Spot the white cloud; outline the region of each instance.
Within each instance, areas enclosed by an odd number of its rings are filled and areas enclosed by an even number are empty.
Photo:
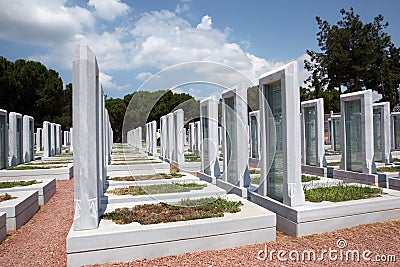
[[[201,23],[198,24],[196,28],[198,29],[205,30],[211,30],[212,26],[212,20],[210,16],[206,15],[202,17]]]
[[[89,0],[88,5],[94,7],[97,15],[102,18],[109,21],[114,21],[117,17],[125,15],[129,12],[130,8],[127,4],[122,2],[119,0]]]
[[[190,8],[188,4],[178,4],[175,9],[175,13],[179,14],[189,11]]]
[[[81,32],[87,27],[91,27],[95,24],[95,19],[89,10],[76,6],[66,8],[64,0],[32,0],[28,1],[20,0],[2,0],[0,11],[0,35],[2,39],[39,45],[48,47],[69,38],[73,37],[76,33]]]
[[[151,77],[153,74],[149,72],[143,72],[139,73],[136,77],[136,79],[141,80],[139,81],[144,81]]]
[[[129,88],[129,85],[125,85],[121,86],[122,85],[117,85],[114,81],[113,77],[103,72],[100,72],[99,75],[99,80],[104,89],[108,89],[120,91],[123,91]]]

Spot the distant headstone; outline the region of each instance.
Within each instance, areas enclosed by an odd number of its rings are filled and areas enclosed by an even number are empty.
[[[23,117],[23,162],[26,163],[31,161],[34,160],[34,121],[33,117],[25,115]]]
[[[260,155],[260,130],[261,132],[260,125],[260,112],[258,111],[254,111],[249,113],[249,117],[250,131],[249,133],[250,137],[250,157],[255,159],[259,159]]]
[[[0,109],[0,169],[4,169],[8,167],[8,149],[9,145],[8,128],[8,122],[7,124],[8,119],[7,115],[7,111],[5,110]]]
[[[390,103],[388,102],[379,103],[373,104],[373,122],[374,144],[374,160],[378,162],[382,162],[383,163],[388,164],[392,162],[390,138]]]
[[[18,113],[13,112],[9,112],[9,150],[10,162],[10,166],[15,166],[19,164],[23,163],[23,134],[22,132],[23,130],[22,115]]]
[[[390,122],[391,128],[391,145],[393,150],[400,150],[400,112],[392,112],[391,115],[391,124]]]
[[[36,135],[36,151],[38,151],[38,152],[43,150],[43,129],[41,128],[37,128]]]
[[[371,174],[375,172],[374,152],[373,129],[372,90],[366,90],[357,92],[340,95],[341,105],[341,112],[342,116],[341,125],[341,150],[342,154],[341,165],[341,169],[343,170],[355,172],[361,172],[367,174]]]

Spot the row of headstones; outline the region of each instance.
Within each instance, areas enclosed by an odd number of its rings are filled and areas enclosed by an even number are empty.
[[[391,153],[391,149],[396,150],[400,150],[400,112],[396,112],[390,113],[390,102],[379,103],[373,104],[373,119],[374,151],[374,160],[385,163],[392,163]],[[332,111],[328,120],[328,139],[331,143],[331,150],[337,152],[341,152],[340,139],[341,133],[340,129],[341,115],[336,114],[334,115]]]
[[[161,157],[167,160],[178,168],[181,166],[184,161],[184,149],[185,139],[184,116],[184,112],[181,108],[175,111],[161,117],[160,120],[160,147]]]
[[[139,150],[142,149],[142,127],[138,127],[134,129],[127,132],[127,143],[133,147],[134,148]],[[146,126],[147,128],[147,125]],[[147,142],[146,143],[147,145]]]
[[[9,166],[16,166],[16,165],[29,162],[35,159],[34,154],[34,119],[30,116],[20,114],[15,112],[11,112],[8,114],[6,110],[0,110],[0,169],[3,169]]]
[[[146,144],[146,152],[152,155],[158,154],[157,153],[157,123],[155,120],[145,124],[146,134],[145,138]]]
[[[50,157],[62,153],[62,135],[61,124],[51,123],[47,121],[43,121],[43,128],[37,128],[36,137],[36,143],[37,151],[43,151],[43,157]]]
[[[111,153],[113,142],[113,134],[107,109],[105,107],[105,97],[99,81],[99,70],[96,57],[90,48],[86,45],[80,45],[75,52],[73,58],[73,128],[74,140],[73,139],[74,150],[74,230],[81,230],[94,229],[98,228],[99,216],[101,209],[101,199],[106,188],[107,166],[111,161]]]

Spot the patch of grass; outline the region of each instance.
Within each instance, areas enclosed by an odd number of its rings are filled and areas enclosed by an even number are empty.
[[[180,178],[184,176],[186,176],[179,173],[170,173],[172,174],[159,173],[161,174],[147,175],[132,176],[118,177],[111,178],[108,180],[119,181],[135,181],[152,180],[169,179],[176,178]]]
[[[64,166],[42,166],[26,165],[20,165],[16,166],[12,166],[7,168],[7,170],[23,170],[40,169],[48,169],[57,168],[66,167]]]
[[[59,161],[31,161],[28,165],[28,166],[41,165],[47,165],[62,164],[66,164],[73,163],[73,161],[71,160],[61,160]]]
[[[259,185],[260,182],[260,178],[262,177],[254,177],[252,178],[251,179],[251,184]]]
[[[174,183],[172,184],[161,184],[155,185],[137,186],[133,186],[118,188],[111,190],[107,191],[107,193],[118,195],[131,195],[135,196],[139,195],[154,194],[175,193],[182,192],[188,192],[192,190],[202,190],[207,184],[188,183],[186,184]]]
[[[400,158],[393,158],[393,162],[400,162]]]
[[[3,194],[5,195],[0,195],[0,202],[6,201],[9,200],[14,199],[17,197],[13,197],[7,193]]]
[[[143,225],[192,220],[219,217],[223,217],[225,213],[235,213],[240,211],[241,202],[230,201],[220,198],[202,198],[204,199],[192,200],[182,200],[179,205],[172,205],[164,203],[141,205],[136,206],[131,209],[127,208],[119,208],[112,212],[104,214],[101,218],[111,220],[117,224],[128,224],[133,222],[137,222]]]
[[[73,152],[69,152],[71,153],[63,153],[52,156],[54,157],[69,157],[73,156]]]
[[[185,160],[185,161],[190,162],[197,162],[201,161],[201,156],[198,154],[184,154]]]
[[[159,164],[163,162],[159,161],[132,161],[130,162],[126,161],[123,161],[119,162],[114,162],[110,164],[113,165],[132,165],[149,164]]]
[[[340,162],[336,161],[335,161],[333,162],[329,162],[328,161],[327,166],[340,166],[341,162],[339,161]]]
[[[9,188],[20,186],[27,186],[35,184],[41,183],[36,180],[33,180],[29,181],[14,181],[0,182],[0,189]]]
[[[249,174],[260,174],[261,172],[261,170],[257,169],[251,169],[250,171],[249,169]]]
[[[303,182],[308,182],[318,180],[319,180],[321,179],[317,176],[312,176],[302,175],[301,180]]]
[[[389,166],[387,167],[383,167],[377,168],[377,172],[399,172],[400,170],[400,166]]]
[[[341,185],[327,187],[323,187],[308,189],[305,186],[303,189],[305,194],[305,198],[307,201],[314,202],[330,201],[331,202],[339,202],[377,197],[380,196],[384,191],[380,188],[374,188],[366,186],[349,185],[339,184]]]

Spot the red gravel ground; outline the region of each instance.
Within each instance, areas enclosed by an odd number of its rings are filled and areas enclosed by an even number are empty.
[[[39,210],[26,225],[22,226],[20,229],[9,234],[7,238],[0,246],[0,266],[66,266],[66,236],[72,224],[73,218],[73,180],[67,181],[57,181],[57,192],[46,205],[42,206]]]
[[[341,230],[326,234],[309,236],[301,238],[294,238],[279,233],[276,242],[246,246],[218,251],[193,253],[156,259],[140,260],[128,263],[112,264],[105,266],[248,266],[344,266],[400,266],[400,221],[367,225]],[[57,181],[57,193],[27,224],[17,231],[10,234],[8,238],[0,245],[0,266],[66,266],[66,236],[73,221],[73,181]],[[323,249],[339,250],[339,258],[330,262],[328,253],[324,255],[324,261],[278,261],[276,251],[273,255],[273,261],[256,259],[260,250],[264,250],[266,245],[268,252],[282,250],[288,254],[282,256],[288,258],[290,250],[296,250],[301,254],[305,250],[313,250],[317,252],[316,258],[320,257]],[[376,255],[396,255],[396,262],[366,262],[361,258],[364,250],[371,250],[369,257],[374,260]],[[360,262],[345,261],[345,253],[349,250],[358,250],[360,254]],[[341,238],[347,242],[347,246],[342,249],[344,257],[340,261],[340,250],[336,244]],[[336,254],[331,254],[333,259]]]

